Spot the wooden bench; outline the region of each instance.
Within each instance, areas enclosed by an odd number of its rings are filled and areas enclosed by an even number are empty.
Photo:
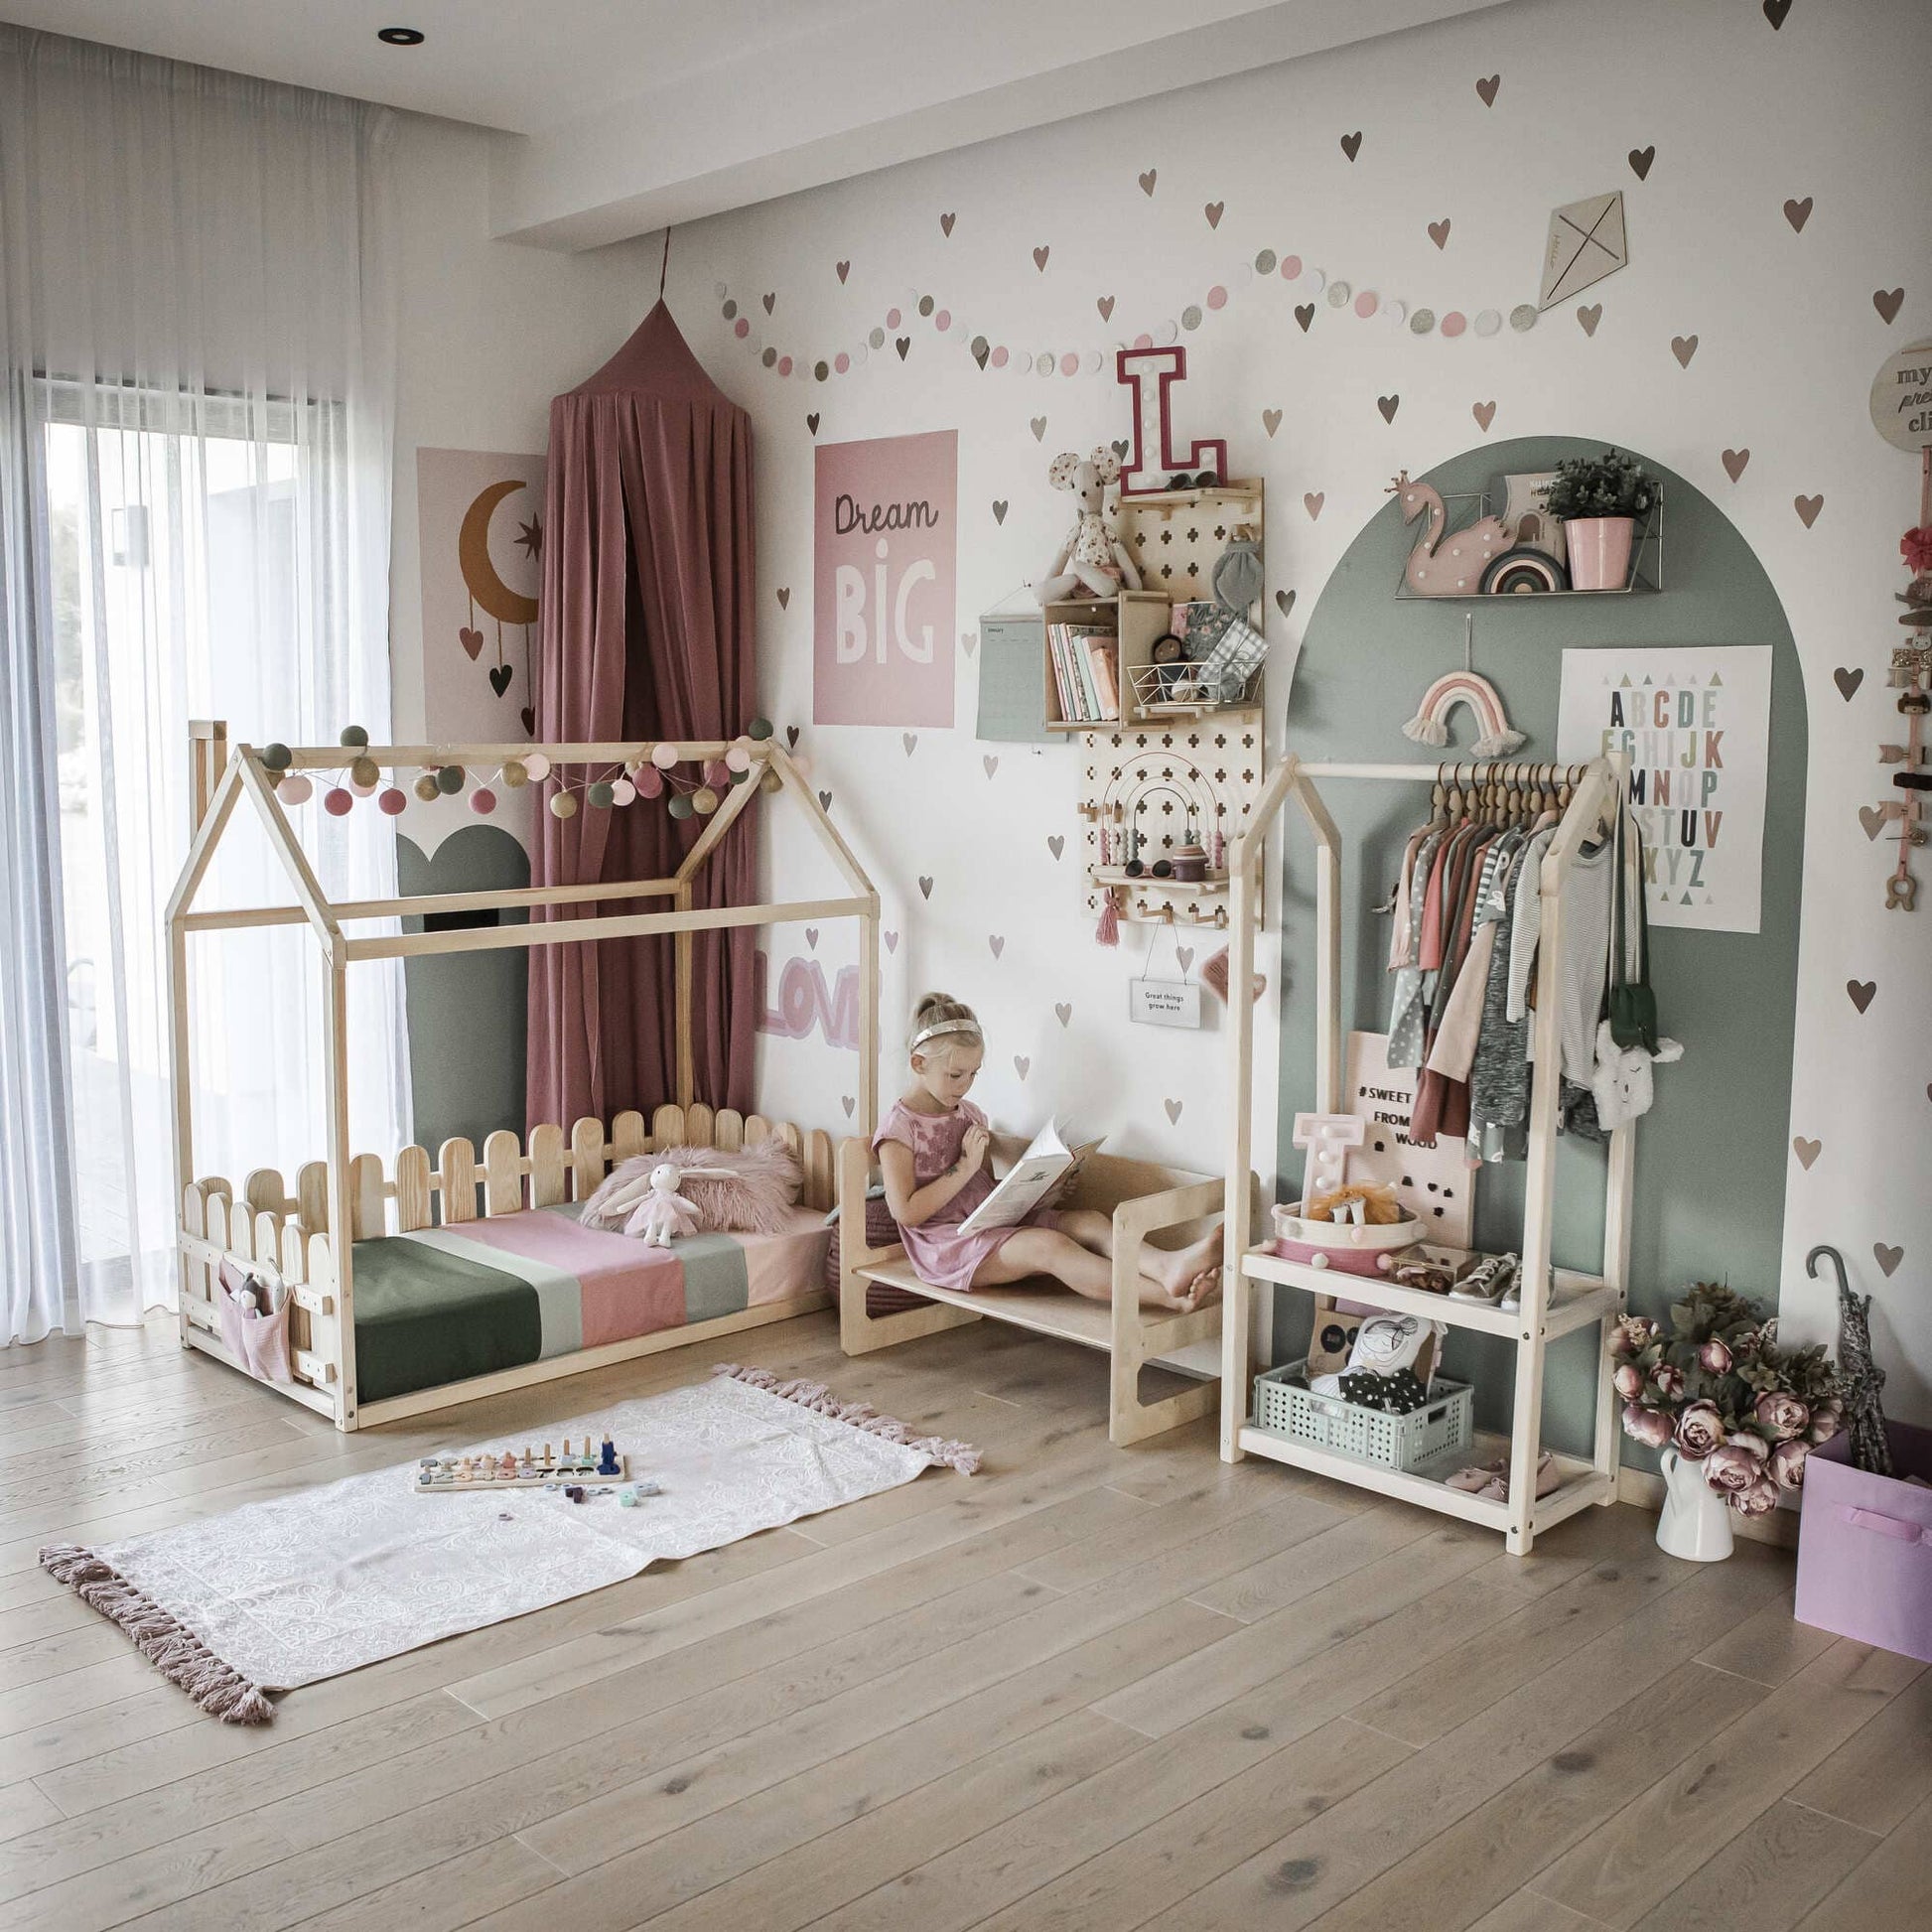
[[[1138,1385],[1142,1366],[1194,1343],[1219,1336],[1221,1311],[1218,1303],[1184,1315],[1142,1309],[1139,1292],[1141,1247],[1148,1234],[1177,1228],[1187,1240],[1204,1231],[1225,1205],[1225,1182],[1099,1152],[1088,1159],[1064,1206],[1097,1208],[1112,1214],[1115,1238],[1112,1305],[1080,1296],[1054,1283],[969,1291],[931,1287],[916,1277],[900,1243],[873,1249],[866,1241],[866,1195],[878,1172],[869,1144],[853,1137],[838,1152],[840,1323],[843,1352],[856,1356],[986,1317],[1103,1351],[1111,1357],[1109,1434],[1112,1443],[1123,1448],[1218,1410],[1217,1378],[1153,1401],[1142,1401]],[[867,1313],[867,1290],[873,1282],[910,1293],[931,1306],[876,1316]],[[1026,1149],[1024,1139],[994,1136],[995,1169],[1002,1171]]]

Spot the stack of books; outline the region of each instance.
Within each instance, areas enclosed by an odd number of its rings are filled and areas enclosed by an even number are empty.
[[[1062,723],[1113,723],[1121,718],[1118,641],[1114,632],[1093,625],[1048,623],[1047,639]]]

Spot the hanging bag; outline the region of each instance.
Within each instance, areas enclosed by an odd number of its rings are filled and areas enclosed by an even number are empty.
[[[1611,955],[1607,1015],[1613,1040],[1620,1049],[1639,1046],[1654,1054],[1658,1046],[1658,1016],[1655,995],[1649,983],[1648,919],[1642,874],[1641,833],[1627,828],[1630,815],[1627,805],[1620,800],[1615,822],[1610,946]],[[1633,915],[1637,931],[1635,977],[1630,975],[1629,928]]]

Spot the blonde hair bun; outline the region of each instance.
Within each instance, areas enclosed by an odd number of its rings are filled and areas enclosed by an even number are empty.
[[[908,1033],[908,1052],[917,1050],[921,1035],[935,1035],[947,1041],[968,1039],[984,1047],[983,1035],[976,1015],[970,1007],[943,992],[929,991],[915,1003]]]

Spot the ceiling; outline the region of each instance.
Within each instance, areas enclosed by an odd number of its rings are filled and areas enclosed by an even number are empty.
[[[1496,4],[1498,0],[0,0],[0,11],[17,23],[472,123],[511,134],[492,171],[493,230],[502,237],[566,250],[593,246],[966,144]],[[424,44],[398,50],[375,39],[387,25],[421,29]]]

